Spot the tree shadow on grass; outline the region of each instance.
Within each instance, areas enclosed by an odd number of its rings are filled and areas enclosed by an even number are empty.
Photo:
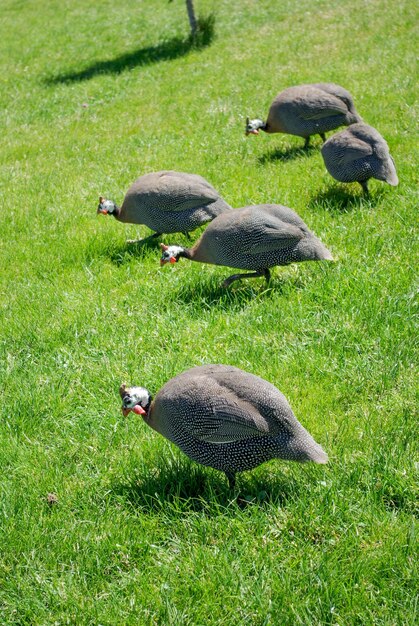
[[[265,165],[266,163],[278,161],[285,162],[297,159],[305,159],[311,157],[314,153],[318,152],[318,147],[310,145],[306,149],[302,146],[290,146],[271,149],[259,157],[257,162],[261,165]]]
[[[245,508],[249,506],[261,506],[265,504],[285,505],[288,500],[298,494],[299,485],[296,479],[282,475],[279,470],[276,475],[261,470],[254,474],[247,472],[238,475],[235,491],[229,489],[227,480],[223,473],[195,464],[187,459],[171,462],[168,458],[166,464],[161,463],[152,470],[139,471],[134,475],[127,477],[126,481],[112,485],[113,493],[124,500],[130,505],[144,513],[154,514],[162,510],[168,516],[178,516],[183,513],[200,512],[210,517],[215,517],[226,513],[227,509]]]
[[[200,29],[195,39],[190,36],[185,38],[179,37],[174,37],[155,45],[142,48],[121,55],[113,59],[102,61],[96,61],[84,69],[78,71],[59,74],[46,80],[50,84],[78,82],[91,79],[97,75],[110,74],[118,74],[134,68],[171,60],[187,55],[191,50],[200,50],[210,45],[214,37],[215,23],[214,15],[210,15],[206,18],[202,18],[199,22]]]
[[[369,196],[364,195],[359,185],[353,184],[348,189],[338,185],[334,185],[325,191],[319,193],[311,199],[308,205],[311,208],[321,208],[332,213],[348,213],[356,209],[365,208],[373,208],[380,203],[385,192],[383,189],[373,193]]]

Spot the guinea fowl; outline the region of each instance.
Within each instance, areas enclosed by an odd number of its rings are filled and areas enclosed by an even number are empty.
[[[291,209],[281,205],[263,204],[245,207],[221,214],[210,223],[200,238],[192,248],[183,248],[179,246],[168,246],[161,244],[162,249],[161,264],[174,263],[182,257],[195,261],[241,269],[254,270],[253,273],[232,275],[224,281],[223,286],[227,286],[237,279],[265,276],[268,281],[270,277],[269,267],[310,260],[333,260],[331,253],[309,229],[301,218]]]
[[[325,133],[343,125],[347,126],[354,123],[362,121],[355,109],[353,99],[350,93],[341,86],[331,83],[316,83],[289,87],[278,94],[271,104],[266,123],[258,119],[251,120],[247,117],[246,126],[246,135],[253,134],[259,134],[259,129],[269,133],[284,133],[299,136],[305,138],[305,148],[309,146],[310,136],[318,133],[324,142],[326,140]]]
[[[138,178],[127,191],[121,207],[117,206],[113,201],[100,197],[97,212],[104,214],[111,214],[119,221],[127,223],[144,224],[156,232],[147,239],[157,237],[163,233],[186,232],[193,230],[225,211],[231,209],[209,182],[199,175],[181,172],[163,170],[147,174]],[[129,243],[137,243],[136,240]]]
[[[231,489],[235,486],[235,473],[252,469],[269,460],[276,458],[302,462],[311,461],[321,464],[327,463],[328,457],[321,447],[297,420],[285,397],[274,385],[259,377],[232,366],[220,365],[206,365],[191,368],[171,379],[162,387],[153,400],[149,392],[141,387],[128,388],[123,384],[120,389],[122,401],[122,410],[125,417],[131,411],[141,415],[148,425],[179,447],[185,454],[198,463],[225,472]]]
[[[359,182],[367,196],[369,194],[367,182],[371,177],[383,181],[393,186],[397,186],[399,182],[393,158],[390,154],[387,143],[376,129],[364,123],[357,123],[329,138],[322,147],[321,152],[328,172],[339,182]]]

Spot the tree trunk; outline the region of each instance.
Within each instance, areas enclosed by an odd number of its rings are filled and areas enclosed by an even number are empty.
[[[197,32],[197,21],[195,13],[194,5],[193,0],[186,0],[186,6],[191,30],[191,34],[194,38]]]

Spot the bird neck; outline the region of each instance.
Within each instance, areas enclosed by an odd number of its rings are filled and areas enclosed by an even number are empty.
[[[146,423],[148,424],[151,416],[151,412],[153,405],[153,399],[151,395],[146,406],[142,408],[146,411],[141,416]]]
[[[266,131],[267,125],[267,123],[259,119],[255,119],[257,120],[253,120],[254,128],[256,130],[261,130]]]
[[[154,401],[149,400],[151,401],[150,402],[145,409],[146,410],[146,414],[142,416],[142,417],[146,424],[157,432],[160,432],[161,428],[159,425],[159,422],[158,415],[154,416]]]
[[[185,258],[191,260],[193,260],[194,252],[194,248],[182,248],[178,255],[180,257]]]
[[[149,396],[149,400],[146,406],[144,409],[146,412],[146,417],[148,417],[149,413],[150,413],[153,402],[153,399],[151,395]]]

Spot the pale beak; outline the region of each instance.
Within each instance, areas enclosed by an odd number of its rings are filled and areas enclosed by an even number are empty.
[[[135,414],[140,415],[146,415],[146,411],[144,409],[141,405],[135,405],[134,407],[130,408],[122,407],[122,412],[124,417],[127,417],[132,410]]]

